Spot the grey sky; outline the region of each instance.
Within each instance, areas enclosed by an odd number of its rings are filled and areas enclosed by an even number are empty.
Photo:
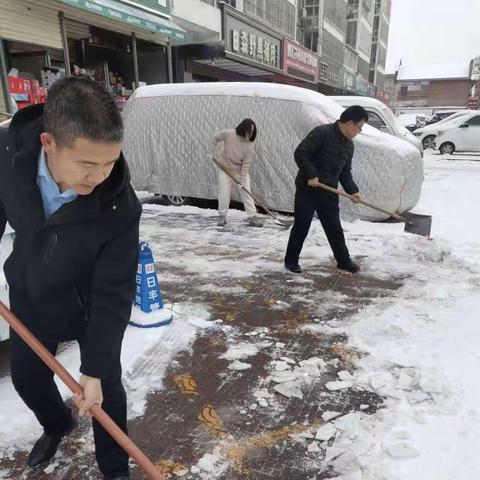
[[[480,0],[392,0],[392,9],[386,71],[390,73],[394,71],[400,57],[403,63],[419,64],[458,63],[467,61],[480,54]]]

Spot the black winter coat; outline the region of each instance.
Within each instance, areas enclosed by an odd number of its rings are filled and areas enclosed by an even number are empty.
[[[294,154],[295,160],[299,168],[295,183],[298,190],[315,191],[324,198],[331,201],[338,200],[337,194],[327,192],[315,187],[308,187],[308,180],[317,177],[319,181],[333,188],[338,188],[339,181],[348,194],[356,194],[359,190],[352,177],[351,168],[354,146],[352,141],[345,138],[341,132],[337,123],[318,126],[311,131],[298,146]]]
[[[113,356],[118,353],[130,315],[135,292],[135,277],[138,255],[140,205],[130,182],[129,170],[123,157],[116,163],[110,176],[89,195],[77,197],[73,202],[62,205],[51,217],[45,218],[41,194],[36,182],[40,149],[43,105],[37,105],[19,111],[13,118],[8,131],[0,129],[0,238],[8,221],[15,231],[13,252],[5,263],[4,270],[10,289],[10,305],[13,312],[42,340],[59,341],[81,339],[81,372],[92,377],[103,378],[107,375]]]

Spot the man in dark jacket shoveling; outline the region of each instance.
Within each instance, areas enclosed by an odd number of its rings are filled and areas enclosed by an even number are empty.
[[[296,190],[294,211],[295,221],[291,231],[285,258],[285,267],[295,273],[301,273],[299,257],[315,212],[317,213],[337,263],[338,269],[351,273],[359,272],[359,266],[352,261],[346,245],[339,215],[339,200],[337,195],[320,188],[319,183],[335,188],[341,183],[345,191],[352,196],[352,200],[356,203],[360,200],[359,190],[352,177],[351,166],[354,151],[353,138],[361,132],[363,126],[368,120],[368,113],[360,106],[353,106],[346,109],[342,114],[339,121],[314,128],[300,144],[294,154],[299,170],[296,180]]]
[[[94,403],[100,404],[121,429],[126,430],[126,395],[122,385],[120,355],[123,336],[129,319],[135,291],[135,277],[138,254],[138,231],[141,208],[131,185],[128,167],[121,153],[123,133],[122,119],[111,96],[97,83],[89,79],[68,77],[55,83],[50,89],[46,104],[27,107],[13,117],[8,132],[0,133],[0,238],[8,221],[16,233],[13,251],[3,267],[10,287],[10,308],[55,356],[60,341],[78,340],[81,354],[80,382],[84,390],[83,398],[76,396],[74,400],[83,417]],[[53,457],[62,438],[75,428],[76,422],[57,389],[52,372],[12,329],[10,335],[11,374],[14,387],[24,402],[34,413],[44,431],[33,447],[28,459],[29,467],[43,465]],[[128,479],[128,456],[94,419],[93,424],[97,463],[105,479]]]

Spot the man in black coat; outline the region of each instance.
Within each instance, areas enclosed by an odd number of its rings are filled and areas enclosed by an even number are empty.
[[[81,352],[80,383],[84,389],[84,396],[73,398],[83,417],[94,403],[99,403],[126,433],[126,396],[121,380],[120,352],[135,293],[135,275],[138,258],[139,222],[141,208],[130,182],[128,167],[121,153],[123,133],[122,119],[111,96],[96,82],[83,78],[66,77],[50,87],[47,104],[28,107],[14,115],[8,130],[0,134],[0,238],[8,220],[16,235],[12,253],[5,263],[4,270],[10,289],[10,308],[55,356],[60,341],[78,340]],[[54,456],[61,439],[75,428],[76,421],[62,399],[49,369],[11,329],[10,335],[11,374],[14,387],[26,405],[33,411],[44,431],[33,447],[28,460],[29,467],[44,464]],[[105,479],[128,479],[128,457],[97,422],[93,420],[97,462]]]
[[[352,273],[359,272],[359,266],[351,260],[345,241],[339,215],[339,200],[337,195],[320,188],[319,182],[335,188],[341,183],[345,191],[352,196],[352,200],[356,203],[360,200],[359,190],[352,177],[351,166],[354,151],[353,138],[361,132],[363,126],[368,120],[368,113],[360,106],[353,106],[346,109],[342,114],[339,121],[314,128],[299,145],[294,154],[299,170],[296,180],[296,190],[294,211],[295,221],[291,231],[285,258],[285,267],[295,273],[301,273],[299,258],[304,242],[309,230],[314,213],[317,213],[336,260],[339,269]]]

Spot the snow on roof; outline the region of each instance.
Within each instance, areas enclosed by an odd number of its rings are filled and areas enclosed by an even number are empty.
[[[444,64],[422,65],[401,65],[399,69],[397,79],[400,80],[413,80],[458,79],[469,79],[469,72],[470,68],[469,63],[457,63],[455,64]]]
[[[198,83],[189,83],[161,84],[145,86],[136,89],[129,101],[131,103],[138,99],[145,98],[175,96],[241,96],[267,98],[295,101],[309,104],[320,107],[330,112],[333,118],[338,118],[343,110],[337,103],[321,93],[312,90],[299,87],[275,83],[259,82],[200,82]]]

